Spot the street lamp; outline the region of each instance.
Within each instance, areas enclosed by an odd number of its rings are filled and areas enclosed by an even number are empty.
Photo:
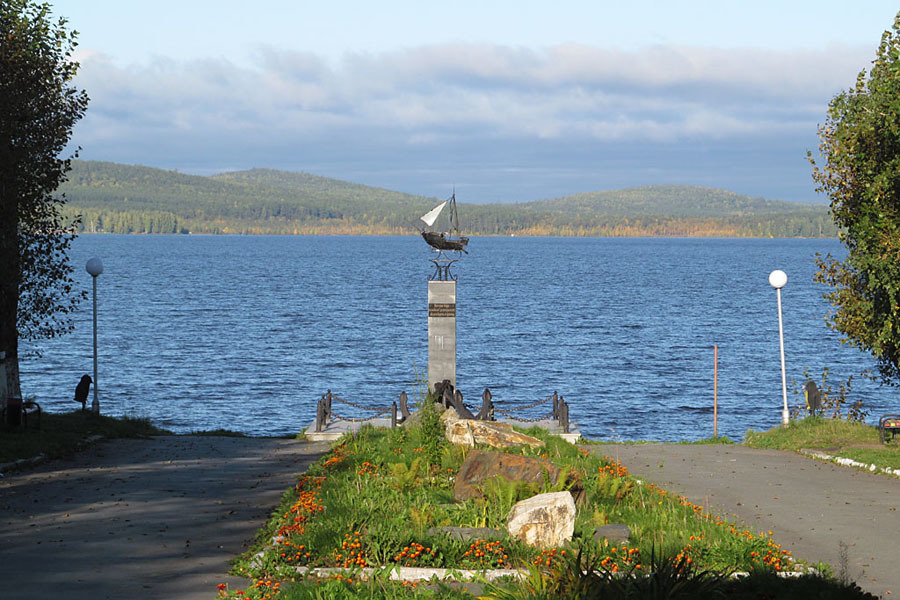
[[[91,407],[92,413],[99,414],[100,408],[98,394],[98,359],[97,326],[97,277],[103,273],[103,266],[102,261],[95,257],[88,260],[86,266],[86,271],[92,276],[93,286],[93,376],[94,396]]]
[[[787,275],[782,270],[775,270],[770,273],[768,281],[772,287],[776,289],[777,299],[778,315],[782,381],[783,401],[782,425],[787,426],[789,422],[789,413],[787,399],[786,380],[783,330],[782,313],[781,290],[787,282]]]

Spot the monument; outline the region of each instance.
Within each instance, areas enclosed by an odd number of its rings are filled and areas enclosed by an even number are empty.
[[[454,191],[450,199],[440,204],[420,218],[426,224],[422,231],[422,236],[436,254],[430,261],[435,269],[428,282],[428,387],[433,390],[435,384],[448,380],[456,388],[456,278],[451,269],[463,253],[467,253],[468,238],[459,236],[459,224]],[[444,208],[448,209],[448,231],[437,231],[431,230]]]

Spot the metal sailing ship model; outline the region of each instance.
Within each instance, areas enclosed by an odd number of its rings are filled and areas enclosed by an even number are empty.
[[[420,218],[424,222],[426,227],[422,231],[422,235],[425,240],[438,254],[437,258],[430,259],[437,269],[431,279],[436,280],[453,280],[457,279],[450,273],[450,267],[459,258],[450,258],[444,253],[448,252],[467,253],[466,247],[470,239],[459,234],[459,222],[454,191],[449,200],[443,202]],[[426,228],[432,228],[443,210],[448,206],[448,230],[444,232],[426,230]]]

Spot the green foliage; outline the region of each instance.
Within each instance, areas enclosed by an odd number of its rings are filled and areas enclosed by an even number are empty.
[[[744,444],[750,447],[787,450],[814,449],[824,449],[827,454],[851,459],[866,464],[873,464],[881,468],[900,469],[900,439],[886,444],[880,443],[877,429],[860,422],[851,422],[841,419],[832,419],[816,416],[798,420],[792,420],[788,427],[777,427],[765,432],[748,431],[745,436]]]
[[[820,393],[821,415],[834,419],[846,419],[847,421],[863,423],[868,413],[861,399],[849,404],[847,398],[851,392],[854,375],[850,374],[846,380],[839,382],[837,388],[833,387],[828,378],[830,374],[830,367],[824,367],[821,378],[817,386]],[[811,412],[805,393],[805,384],[794,383],[794,396],[802,397],[804,401],[792,410],[792,417],[798,418]],[[808,367],[803,370],[803,382],[811,380]],[[863,375],[868,376],[867,372]]]
[[[651,549],[649,563],[640,569],[633,567],[626,573],[614,572],[602,565],[598,555],[588,547],[581,547],[579,551],[545,569],[531,567],[523,580],[506,584],[488,583],[482,597],[486,600],[547,600],[559,598],[570,600],[602,599],[607,600],[646,600],[650,599],[683,600],[727,598],[734,600],[757,600],[765,598],[777,598],[781,600],[806,600],[810,598],[834,600],[876,600],[875,596],[863,591],[857,585],[816,574],[805,574],[794,577],[780,577],[773,571],[756,571],[737,577],[730,577],[728,572],[718,572],[698,567],[685,555],[671,556]]]
[[[87,93],[71,86],[79,65],[70,58],[75,46],[75,33],[68,30],[65,18],[51,21],[50,6],[25,0],[6,0],[0,4],[0,171],[0,350],[7,352],[8,390],[0,390],[0,394],[20,395],[18,364],[18,340],[54,337],[71,329],[69,316],[82,296],[73,291],[72,269],[68,262],[72,225],[61,218],[60,209],[65,197],[54,197],[53,193],[70,169],[70,160],[58,158],[70,139],[74,125],[84,114],[88,101]]]
[[[787,427],[779,426],[765,432],[748,431],[745,435],[744,444],[750,447],[791,450],[823,448],[840,448],[845,446],[878,444],[878,434],[876,428],[860,423],[849,422],[841,419],[829,419],[818,416],[790,421]]]
[[[203,177],[144,167],[87,161],[75,163],[68,183],[62,188],[70,199],[71,215],[83,214],[82,231],[118,233],[180,233],[357,234],[410,234],[419,232],[417,217],[433,207],[436,200],[306,174],[260,169]],[[461,208],[464,232],[477,235],[646,236],[832,237],[837,233],[823,206],[752,198],[721,190],[687,186],[651,186],[613,191],[588,193],[529,203],[468,204]]]
[[[427,461],[432,465],[441,465],[443,452],[446,445],[443,428],[440,422],[440,415],[433,397],[428,396],[416,414],[420,424],[415,428],[413,433],[419,445],[418,447],[423,449]]]
[[[725,598],[724,587],[728,575],[707,570],[698,570],[686,556],[674,557],[664,556],[651,549],[649,563],[641,567],[634,565],[624,574],[605,567],[598,555],[589,547],[582,547],[572,556],[566,557],[545,571],[532,569],[524,580],[507,587],[489,584],[485,598],[495,600],[511,600],[515,598],[564,598],[574,600],[603,599],[658,599],[683,600]]]
[[[818,191],[828,195],[834,221],[841,231],[840,238],[849,251],[842,263],[829,256],[816,258],[820,269],[815,279],[834,288],[825,295],[836,309],[829,317],[829,325],[844,335],[844,340],[872,354],[876,361],[882,382],[900,384],[900,13],[892,29],[884,33],[871,69],[860,73],[853,88],[836,95],[830,103],[826,121],[819,129],[819,151],[824,161],[821,165],[809,154]]]
[[[630,479],[616,476],[601,470],[595,480],[595,492],[599,498],[611,503],[619,502],[634,490],[634,481]]]
[[[397,565],[454,568],[530,568],[531,589],[506,583],[497,587],[517,595],[496,597],[578,597],[578,586],[597,583],[591,579],[577,580],[571,562],[565,586],[546,574],[560,567],[561,558],[581,548],[595,562],[584,562],[617,575],[609,580],[620,584],[628,579],[618,575],[631,573],[638,582],[625,587],[629,597],[651,590],[701,589],[706,577],[697,573],[793,568],[793,562],[769,536],[742,530],[684,500],[647,483],[640,484],[620,465],[533,428],[528,431],[548,444],[538,452],[562,471],[560,476],[531,485],[499,479],[489,480],[481,487],[487,498],[452,502],[453,478],[464,460],[465,452],[456,447],[442,446],[440,466],[428,462],[422,440],[428,421],[418,416],[407,425],[390,431],[366,427],[344,438],[306,474],[298,485],[287,492],[249,557],[262,550],[264,558],[255,562],[245,559],[237,565],[240,573],[267,580],[285,581],[296,576],[295,566],[347,568],[342,581],[349,586],[357,586],[353,568]],[[454,526],[489,527],[504,531],[509,507],[516,501],[539,492],[568,489],[575,480],[583,485],[572,545],[556,550],[531,548],[506,536],[492,542],[481,540],[465,542],[431,531],[432,527]],[[632,532],[632,543],[618,545],[592,539],[595,527],[611,522],[627,524]],[[295,586],[309,594],[326,583],[306,581]],[[676,574],[668,567],[674,564],[682,569]],[[533,455],[534,450],[518,449],[519,453]]]
[[[688,442],[678,442],[682,444],[697,445],[715,445],[719,444],[724,445],[731,445],[735,443],[726,436],[715,436],[694,441]]]
[[[392,463],[388,465],[391,476],[391,485],[401,490],[407,490],[416,484],[420,474],[420,469],[423,460],[419,457],[414,459],[408,464],[404,462],[398,463]]]
[[[287,600],[422,600],[472,600],[473,596],[463,590],[455,590],[443,584],[430,585],[428,589],[411,588],[399,582],[390,580],[390,570],[388,569],[367,580],[338,576],[317,580],[312,579],[301,583],[286,586],[279,598]]]

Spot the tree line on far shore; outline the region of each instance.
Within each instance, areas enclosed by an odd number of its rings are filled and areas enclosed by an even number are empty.
[[[60,189],[68,199],[62,215],[71,219],[80,216],[79,232],[93,233],[352,235],[394,235],[415,234],[421,229],[418,217],[440,201],[307,174],[260,169],[203,177],[144,167],[92,161],[75,161],[68,180]],[[744,196],[723,190],[689,186],[648,186],[615,191],[593,192],[528,203],[459,204],[462,229],[469,235],[595,236],[614,237],[834,237],[838,233],[824,205],[782,202]]]

